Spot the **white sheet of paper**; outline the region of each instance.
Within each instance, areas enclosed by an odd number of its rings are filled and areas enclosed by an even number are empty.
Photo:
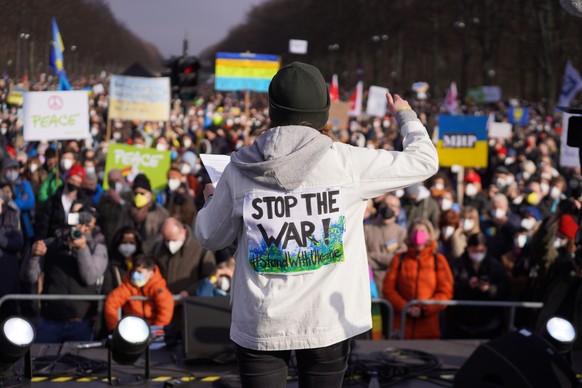
[[[205,167],[214,186],[216,186],[217,183],[224,170],[230,161],[230,155],[212,154],[200,154],[201,161]]]

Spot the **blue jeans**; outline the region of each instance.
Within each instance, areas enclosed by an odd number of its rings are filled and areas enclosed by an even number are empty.
[[[322,348],[295,350],[300,388],[341,388],[350,352],[350,339]],[[237,356],[242,388],[285,388],[287,384],[287,376],[291,350],[281,351],[260,351],[248,349],[237,345]]]
[[[61,321],[49,320],[41,317],[38,325],[35,342],[38,343],[61,343],[67,341],[90,341],[92,338],[92,323],[90,320],[68,321]]]

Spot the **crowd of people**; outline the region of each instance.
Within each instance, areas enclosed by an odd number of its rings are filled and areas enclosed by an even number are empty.
[[[126,314],[140,313],[153,325],[181,324],[181,305],[170,296],[225,295],[216,282],[222,276],[233,276],[235,246],[213,252],[203,248],[193,234],[197,213],[204,205],[203,187],[210,181],[199,157],[200,153],[230,154],[270,127],[268,97],[255,94],[246,107],[243,94],[207,92],[189,103],[174,99],[168,123],[111,120],[111,139],[107,139],[107,92],[90,94],[90,138],[56,142],[24,142],[22,127],[22,107],[7,102],[11,79],[0,79],[0,141],[3,150],[0,204],[0,253],[4,267],[0,274],[0,295],[24,293],[108,295],[104,305],[80,301],[46,301],[41,304],[5,303],[0,311],[2,317],[14,314],[39,314],[38,341],[84,340],[105,334],[116,326],[118,307]],[[450,168],[443,168],[428,181],[369,200],[364,226],[369,263],[378,293],[392,304],[397,314],[412,299],[544,301],[543,311],[519,311],[517,324],[534,327],[551,315],[559,314],[582,325],[581,311],[571,308],[582,299],[582,264],[577,255],[577,234],[582,184],[579,168],[561,168],[559,162],[562,122],[558,113],[545,111],[541,104],[520,103],[531,108],[529,120],[526,125],[515,125],[510,139],[489,139],[488,168],[468,169],[460,181]],[[408,307],[405,338],[485,338],[500,334],[507,326],[507,314],[503,309],[417,305]],[[172,164],[167,173],[167,186],[156,193],[145,174],[129,177],[119,170],[107,171],[108,188],[104,190],[106,153],[111,142],[171,151]],[[395,117],[353,117],[345,129],[333,128],[335,140],[360,147],[394,150],[403,148]],[[438,115],[444,113],[437,100],[415,100],[413,95],[408,99],[429,133],[436,131]],[[462,107],[464,115],[495,115],[497,121],[507,121],[508,101],[485,105],[471,104]],[[30,90],[54,90],[56,81],[46,77],[30,84]],[[108,82],[104,77],[87,77],[74,83],[83,86]],[[150,301],[128,301],[131,295],[152,296]]]

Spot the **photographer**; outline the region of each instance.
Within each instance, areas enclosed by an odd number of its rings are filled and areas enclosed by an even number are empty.
[[[102,277],[107,266],[108,256],[103,236],[95,230],[96,217],[95,210],[77,203],[72,205],[67,227],[56,230],[55,237],[35,242],[29,255],[25,258],[21,270],[22,279],[29,282],[36,282],[44,271],[43,294],[69,294],[94,295],[98,293],[98,282]],[[91,339],[96,304],[92,301],[46,301],[41,304],[41,314],[36,341],[40,343],[57,343],[65,341],[86,341]]]
[[[580,202],[570,198],[559,203],[558,210],[554,215],[547,219],[532,238],[532,255],[535,265],[535,276],[532,280],[532,287],[544,304],[538,316],[536,330],[541,331],[548,319],[554,316],[559,316],[568,320],[576,327],[582,327],[582,274],[582,253],[579,249],[577,242],[577,237],[579,226],[579,214],[581,206]],[[582,350],[582,336],[578,336],[574,347]]]

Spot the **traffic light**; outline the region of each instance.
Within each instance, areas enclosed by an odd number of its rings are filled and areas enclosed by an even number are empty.
[[[187,100],[195,98],[195,89],[198,83],[198,72],[200,68],[199,62],[197,58],[192,56],[187,56],[180,59],[178,66],[179,71],[178,76],[179,94],[181,99]]]
[[[179,74],[180,73],[179,68],[179,63],[182,58],[173,56],[163,62],[163,66],[168,68],[160,74],[164,77],[170,77],[171,90],[172,98],[179,98],[179,85],[180,81]]]

